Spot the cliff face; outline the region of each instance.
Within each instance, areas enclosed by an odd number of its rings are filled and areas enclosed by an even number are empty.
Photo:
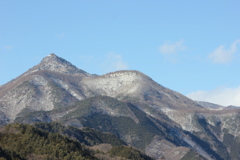
[[[57,121],[67,125],[71,125],[79,127],[88,126],[106,132],[110,132],[117,135],[127,143],[141,149],[156,158],[164,158],[170,159],[172,155],[170,151],[176,152],[176,159],[180,159],[193,152],[201,155],[207,159],[233,159],[240,155],[228,141],[235,140],[234,146],[240,146],[238,140],[240,128],[238,121],[240,121],[238,108],[225,109],[217,107],[219,109],[214,111],[215,105],[211,104],[212,108],[207,107],[205,102],[198,103],[176,92],[158,84],[149,77],[138,71],[119,71],[99,76],[90,74],[76,67],[69,62],[53,54],[48,55],[40,63],[10,82],[0,87],[0,123],[5,124],[13,122],[28,123],[32,123],[40,121],[45,122]]]

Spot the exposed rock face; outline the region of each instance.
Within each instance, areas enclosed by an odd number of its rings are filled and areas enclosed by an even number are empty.
[[[156,158],[180,159],[186,156],[198,154],[202,155],[206,159],[233,159],[240,156],[240,153],[234,150],[229,140],[235,140],[234,145],[240,146],[240,141],[236,140],[240,137],[240,113],[238,108],[234,107],[224,108],[221,106],[204,102],[196,102],[178,93],[158,84],[149,77],[138,71],[119,71],[99,76],[90,74],[76,67],[70,63],[54,54],[50,54],[41,61],[41,63],[35,66],[20,76],[6,84],[0,87],[0,123],[5,124],[17,121],[23,123],[31,123],[41,121],[45,122],[58,121],[66,125],[71,125],[79,127],[88,126],[106,132],[110,132],[119,136],[129,144],[139,148]],[[144,130],[144,134],[140,132]]]

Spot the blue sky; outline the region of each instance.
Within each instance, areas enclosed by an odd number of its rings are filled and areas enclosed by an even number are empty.
[[[240,1],[236,0],[186,1],[173,0],[165,1],[154,0],[150,1],[142,0],[97,0],[86,1],[80,0],[63,1],[59,0],[41,1],[24,0],[20,1],[14,0],[6,1],[0,0],[0,85],[4,84],[40,62],[42,58],[52,53],[64,58],[80,68],[90,73],[102,74],[118,70],[138,70],[144,73],[160,84],[197,100],[202,100],[224,105],[240,105],[240,74],[238,74],[240,67]]]

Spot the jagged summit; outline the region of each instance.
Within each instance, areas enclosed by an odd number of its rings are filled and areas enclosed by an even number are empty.
[[[91,75],[84,71],[71,64],[71,63],[66,60],[62,58],[57,56],[56,54],[52,53],[50,54],[42,59],[42,60],[39,64],[35,66],[25,73],[25,75],[28,74],[35,72],[44,70],[48,71],[52,71],[60,73],[62,73],[70,75],[78,75],[91,76]]]
[[[69,63],[69,64],[71,63],[62,58],[57,56],[56,54],[52,53],[48,55],[42,59],[41,63],[51,63],[55,62],[60,63],[67,63],[65,64]]]

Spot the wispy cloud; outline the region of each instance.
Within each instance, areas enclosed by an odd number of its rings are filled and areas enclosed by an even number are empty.
[[[190,98],[194,100],[203,101],[211,102],[212,103],[219,104],[225,106],[234,105],[236,106],[240,106],[240,85],[239,87],[233,88],[224,88],[220,87],[210,91],[199,91],[193,92],[187,95]]]
[[[55,35],[59,38],[61,38],[65,37],[65,33],[63,33]]]
[[[186,49],[187,47],[184,45],[184,41],[182,40],[172,43],[170,42],[165,42],[165,43],[161,45],[159,49],[161,54],[168,55],[174,54],[178,52],[178,51],[182,51]]]
[[[230,48],[226,49],[225,50],[225,46],[223,45],[220,46],[211,53],[208,56],[208,57],[212,62],[217,63],[226,63],[231,61],[235,52],[237,51],[237,45],[240,44],[240,40],[238,40],[234,41],[231,45]]]
[[[3,47],[5,48],[3,49],[10,50],[13,48],[11,45],[7,45]]]
[[[123,60],[122,56],[120,54],[112,53],[113,52],[109,53],[106,55],[106,59],[104,65],[103,63],[103,67],[105,72],[111,72],[121,70],[125,70],[129,67],[128,66]]]

